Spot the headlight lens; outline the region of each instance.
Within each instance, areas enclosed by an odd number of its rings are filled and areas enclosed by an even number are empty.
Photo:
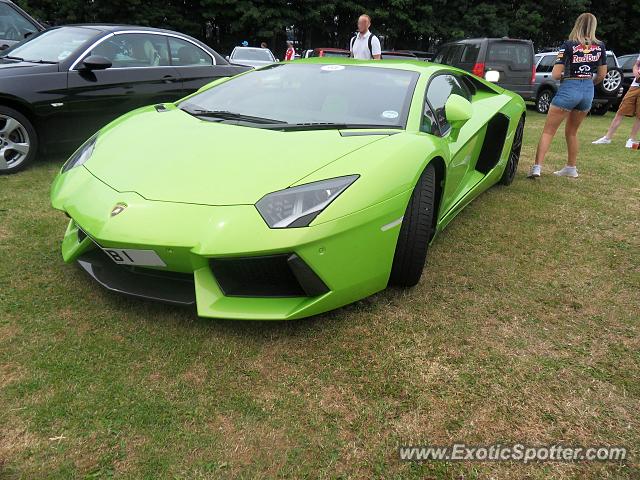
[[[255,204],[256,208],[270,228],[305,227],[360,176],[358,175],[351,175],[311,183],[286,189],[268,194]]]
[[[97,138],[97,135],[94,135],[81,146],[67,161],[62,168],[62,173],[66,172],[77,166],[84,164],[91,156],[94,150]]]

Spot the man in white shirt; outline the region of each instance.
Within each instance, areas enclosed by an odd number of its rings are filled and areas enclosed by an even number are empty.
[[[640,131],[640,55],[633,67],[634,79],[628,91],[623,99],[606,135],[592,142],[594,144],[610,144],[612,138],[625,116],[630,117],[636,117],[631,130],[631,134],[625,145],[628,148],[632,148],[639,142],[638,134]]]
[[[381,57],[381,47],[379,39],[369,31],[371,20],[369,16],[363,13],[358,20],[358,34],[351,39],[350,45],[351,57],[356,59],[369,60],[374,59],[379,60]]]

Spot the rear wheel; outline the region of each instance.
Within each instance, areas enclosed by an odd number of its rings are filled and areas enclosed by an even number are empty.
[[[554,95],[552,91],[548,89],[543,89],[538,95],[536,99],[536,109],[539,113],[543,114],[547,114],[550,108],[552,99]]]
[[[598,86],[600,91],[607,95],[613,95],[617,93],[622,84],[623,76],[622,72],[619,68],[615,67],[608,70],[602,82]]]
[[[17,111],[8,107],[0,106],[0,174],[5,174],[14,173],[23,169],[35,158],[38,144],[36,131],[31,123],[24,115]]]
[[[523,140],[525,118],[523,114],[518,124],[514,133],[514,138],[508,160],[504,171],[499,183],[503,185],[511,185],[517,171],[521,151]]]
[[[429,164],[422,174],[414,190],[404,215],[396,247],[389,283],[391,285],[403,287],[410,287],[416,285],[420,279],[425,264],[428,247],[433,231],[433,219],[435,214],[436,192],[436,174],[434,166]]]

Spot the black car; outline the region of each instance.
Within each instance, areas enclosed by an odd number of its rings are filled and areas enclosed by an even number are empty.
[[[0,0],[0,50],[3,50],[36,33],[45,29],[45,27],[12,2],[9,0]]]
[[[633,54],[629,54],[618,57],[618,61],[623,75],[623,80],[622,85],[624,89],[625,94],[630,87],[633,82],[634,78],[633,71],[633,67],[640,57],[640,53]]]
[[[533,43],[529,40],[506,38],[484,38],[466,39],[441,45],[432,62],[445,64],[466,70],[478,76],[494,81],[492,77],[497,77],[496,83],[506,89],[516,92],[524,98],[530,98],[533,90],[534,76],[534,50]],[[487,75],[488,72],[499,72],[495,73]]]
[[[38,151],[71,151],[92,134],[115,118],[138,107],[156,103],[175,101],[217,78],[226,77],[246,71],[249,67],[230,65],[224,58],[204,44],[188,36],[167,30],[117,25],[74,25],[48,29],[0,53],[0,173],[10,173],[20,170],[32,161]]]

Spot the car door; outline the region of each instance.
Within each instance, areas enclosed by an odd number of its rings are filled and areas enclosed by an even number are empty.
[[[169,51],[171,63],[178,73],[182,83],[183,94],[187,95],[192,93],[201,87],[219,78],[231,76],[246,70],[246,68],[239,67],[231,65],[216,57],[188,39],[172,36],[168,36]]]
[[[422,127],[422,131],[441,137],[449,153],[449,159],[445,159],[447,163],[447,178],[441,212],[446,213],[473,185],[468,184],[468,177],[473,170],[479,149],[477,143],[477,132],[472,125],[464,125],[455,140],[451,134],[451,127],[447,121],[445,111],[445,103],[453,93],[470,99],[470,93],[466,87],[456,76],[451,74],[441,73],[434,76],[430,81],[427,87]]]
[[[167,36],[149,33],[127,32],[109,35],[78,59],[68,72],[68,88],[66,101],[68,120],[75,128],[75,134],[80,138],[86,138],[106,124],[121,115],[139,107],[156,103],[174,101],[181,97],[183,92],[180,76],[170,63]],[[93,55],[103,57],[111,61],[112,67],[102,70],[88,70],[82,67],[82,60]]]
[[[3,50],[37,32],[42,29],[31,21],[16,8],[12,4],[0,2],[0,50]]]

